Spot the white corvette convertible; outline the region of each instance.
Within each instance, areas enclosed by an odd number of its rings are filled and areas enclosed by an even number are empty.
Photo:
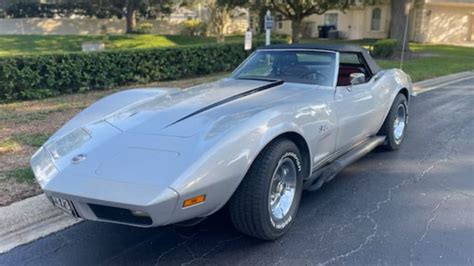
[[[274,45],[258,49],[228,77],[216,82],[185,89],[137,89],[122,91],[104,98],[85,109],[54,134],[32,157],[31,164],[38,182],[53,204],[74,216],[90,220],[103,221],[145,227],[151,227],[183,222],[199,221],[225,206],[229,208],[232,222],[240,232],[262,239],[276,239],[286,232],[294,220],[303,190],[316,190],[331,179],[346,166],[381,145],[388,150],[397,150],[404,140],[408,118],[408,109],[412,86],[410,77],[399,69],[381,70],[364,48],[347,45]]]

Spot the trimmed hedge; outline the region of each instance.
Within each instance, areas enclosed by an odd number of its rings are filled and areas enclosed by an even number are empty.
[[[393,39],[382,39],[384,40],[379,40],[374,43],[373,46],[372,54],[377,57],[383,58],[387,58],[393,55],[395,51],[397,44],[397,40]]]
[[[128,84],[137,84],[163,80],[170,80],[212,73],[232,70],[247,57],[248,52],[244,51],[242,43],[232,43],[228,44],[219,44],[170,48],[139,49],[129,50],[120,50],[90,53],[77,53],[28,56],[0,57],[0,101],[5,101],[37,99],[63,94],[94,90],[106,89]]]

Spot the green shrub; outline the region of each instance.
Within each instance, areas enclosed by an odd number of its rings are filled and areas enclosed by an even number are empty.
[[[382,39],[384,40],[379,40],[374,43],[373,46],[372,53],[375,57],[386,58],[387,58],[393,55],[396,49],[397,44],[397,40],[393,39]]]
[[[183,22],[182,23],[184,29],[183,31],[184,35],[191,36],[203,36],[206,34],[207,28],[207,24],[197,19],[190,19],[192,20],[187,20]]]
[[[242,43],[230,43],[170,48],[162,48],[119,50],[89,53],[76,53],[22,56],[0,57],[0,101],[5,101],[37,99],[63,94],[94,90],[106,89],[129,84],[147,83],[155,81],[179,79],[194,76],[233,70],[249,54],[244,51]],[[260,45],[255,43],[253,47]]]
[[[139,34],[147,34],[151,33],[151,32],[153,28],[153,24],[145,22],[138,24],[135,28],[135,32]]]

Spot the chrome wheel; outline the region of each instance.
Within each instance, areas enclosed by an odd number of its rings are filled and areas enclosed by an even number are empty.
[[[407,121],[407,112],[406,105],[402,103],[400,103],[397,109],[396,118],[394,121],[393,128],[394,141],[398,146],[400,144],[403,138],[406,125]]]
[[[297,169],[295,163],[291,158],[287,157],[283,157],[279,162],[273,175],[270,186],[269,201],[269,207],[273,222],[277,222],[282,219],[287,215],[290,210],[294,200],[296,191],[297,179]]]

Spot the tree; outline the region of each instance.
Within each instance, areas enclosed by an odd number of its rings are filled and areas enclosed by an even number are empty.
[[[209,31],[216,36],[218,44],[225,41],[225,34],[231,22],[231,20],[234,15],[234,11],[237,6],[242,6],[247,4],[248,0],[183,0],[182,5],[190,7],[195,7],[199,4],[204,6],[208,10],[209,14]]]
[[[406,51],[408,49],[408,38],[405,39],[405,27],[408,27],[407,22],[407,4],[411,4],[413,2],[410,0],[391,0],[391,17],[390,28],[389,32],[390,38],[397,40],[397,45],[396,47],[397,51],[402,51],[404,46]]]
[[[136,25],[138,15],[148,18],[156,18],[158,14],[165,14],[167,15],[171,13],[176,5],[176,1],[170,0],[101,0],[95,0],[99,3],[99,8],[105,10],[109,10],[115,12],[122,12],[126,19],[126,33],[133,33]]]
[[[268,3],[269,8],[283,16],[283,19],[290,20],[292,23],[292,43],[299,43],[300,34],[302,29],[302,20],[314,14],[320,15],[331,9],[339,9],[343,10],[349,7],[349,6],[352,1],[348,0],[269,0]]]
[[[10,4],[6,10],[6,14],[15,18],[30,17],[69,17],[74,14],[100,18],[109,18],[115,16],[119,18],[126,17],[126,33],[133,33],[136,25],[137,17],[151,18],[153,19],[161,15],[169,15],[177,5],[175,0],[91,0],[89,1],[67,1],[63,3],[59,3],[25,2],[21,1],[17,3]]]

